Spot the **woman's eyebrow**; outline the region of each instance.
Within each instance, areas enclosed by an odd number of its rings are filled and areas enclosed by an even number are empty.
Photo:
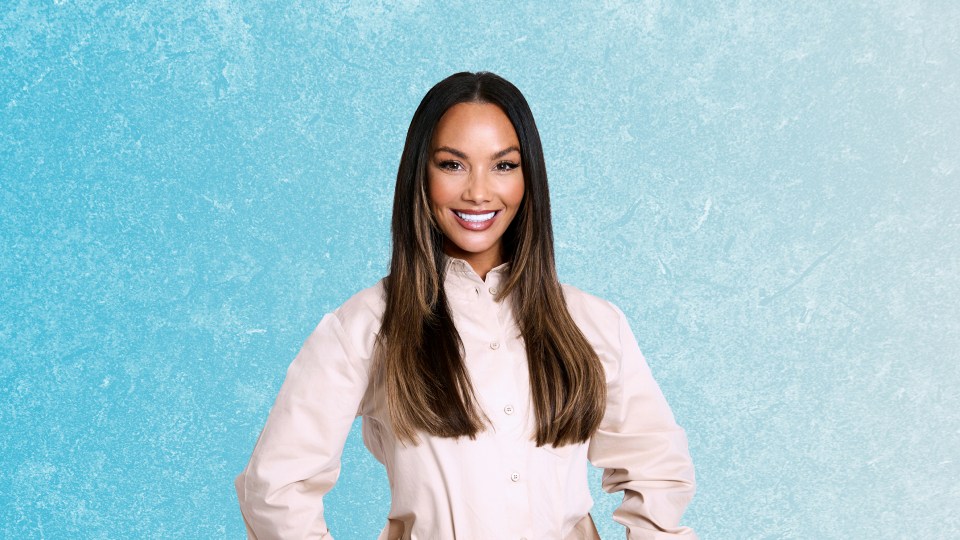
[[[462,159],[468,159],[467,155],[461,151],[451,147],[445,146],[435,148],[434,153],[445,151],[450,153]],[[520,152],[519,148],[516,146],[510,146],[493,154],[490,159],[497,159],[513,151]]]
[[[520,152],[519,148],[516,146],[511,146],[497,152],[491,156],[491,159],[497,159],[504,156],[509,153],[513,151]]]
[[[441,146],[434,149],[434,154],[444,151],[448,152],[462,159],[468,159],[468,156],[464,153],[458,150],[451,147],[445,146]]]

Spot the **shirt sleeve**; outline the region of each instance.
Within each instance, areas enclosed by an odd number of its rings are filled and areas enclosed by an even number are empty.
[[[250,540],[332,539],[323,516],[323,497],[333,486],[339,474],[342,450],[367,386],[368,374],[336,314],[326,314],[310,335],[288,369],[284,381],[247,466],[235,481],[241,511]]]
[[[698,538],[691,528],[680,525],[680,520],[695,491],[694,471],[684,430],[676,424],[674,417],[641,352],[624,314],[616,308],[619,319],[620,358],[613,373],[608,373],[608,391],[606,412],[600,426],[590,441],[588,456],[593,465],[604,469],[602,487],[606,492],[624,491],[623,501],[613,514],[613,519],[625,526],[628,540],[660,540],[677,539],[692,540]]]

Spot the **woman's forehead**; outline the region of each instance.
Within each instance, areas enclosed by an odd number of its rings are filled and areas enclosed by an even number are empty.
[[[431,146],[435,148],[443,146],[450,147],[468,154],[467,149],[483,152],[497,152],[511,146],[519,147],[519,141],[510,119],[496,104],[467,102],[457,104],[449,108],[440,119],[434,132]]]

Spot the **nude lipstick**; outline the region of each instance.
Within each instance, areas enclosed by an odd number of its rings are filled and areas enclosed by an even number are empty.
[[[497,210],[451,210],[456,218],[457,222],[464,228],[471,231],[482,231],[490,228],[501,211]]]

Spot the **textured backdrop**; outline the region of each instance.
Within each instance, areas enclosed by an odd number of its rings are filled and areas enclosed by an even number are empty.
[[[232,482],[248,458],[289,362],[322,315],[382,276],[388,264],[391,192],[406,126],[425,90],[454,71],[490,69],[513,81],[527,95],[539,123],[551,181],[561,278],[622,306],[691,444],[700,488],[684,519],[705,538],[960,538],[960,89],[960,6],[955,2],[804,2],[784,9],[775,2],[591,2],[561,9],[541,5],[355,2],[308,3],[49,1],[7,1],[0,14],[0,538],[242,538],[243,530]],[[384,471],[363,449],[355,425],[326,515],[338,540],[373,538],[384,522],[390,499]],[[620,496],[602,494],[593,470],[597,519],[605,540],[624,536],[609,515]]]

